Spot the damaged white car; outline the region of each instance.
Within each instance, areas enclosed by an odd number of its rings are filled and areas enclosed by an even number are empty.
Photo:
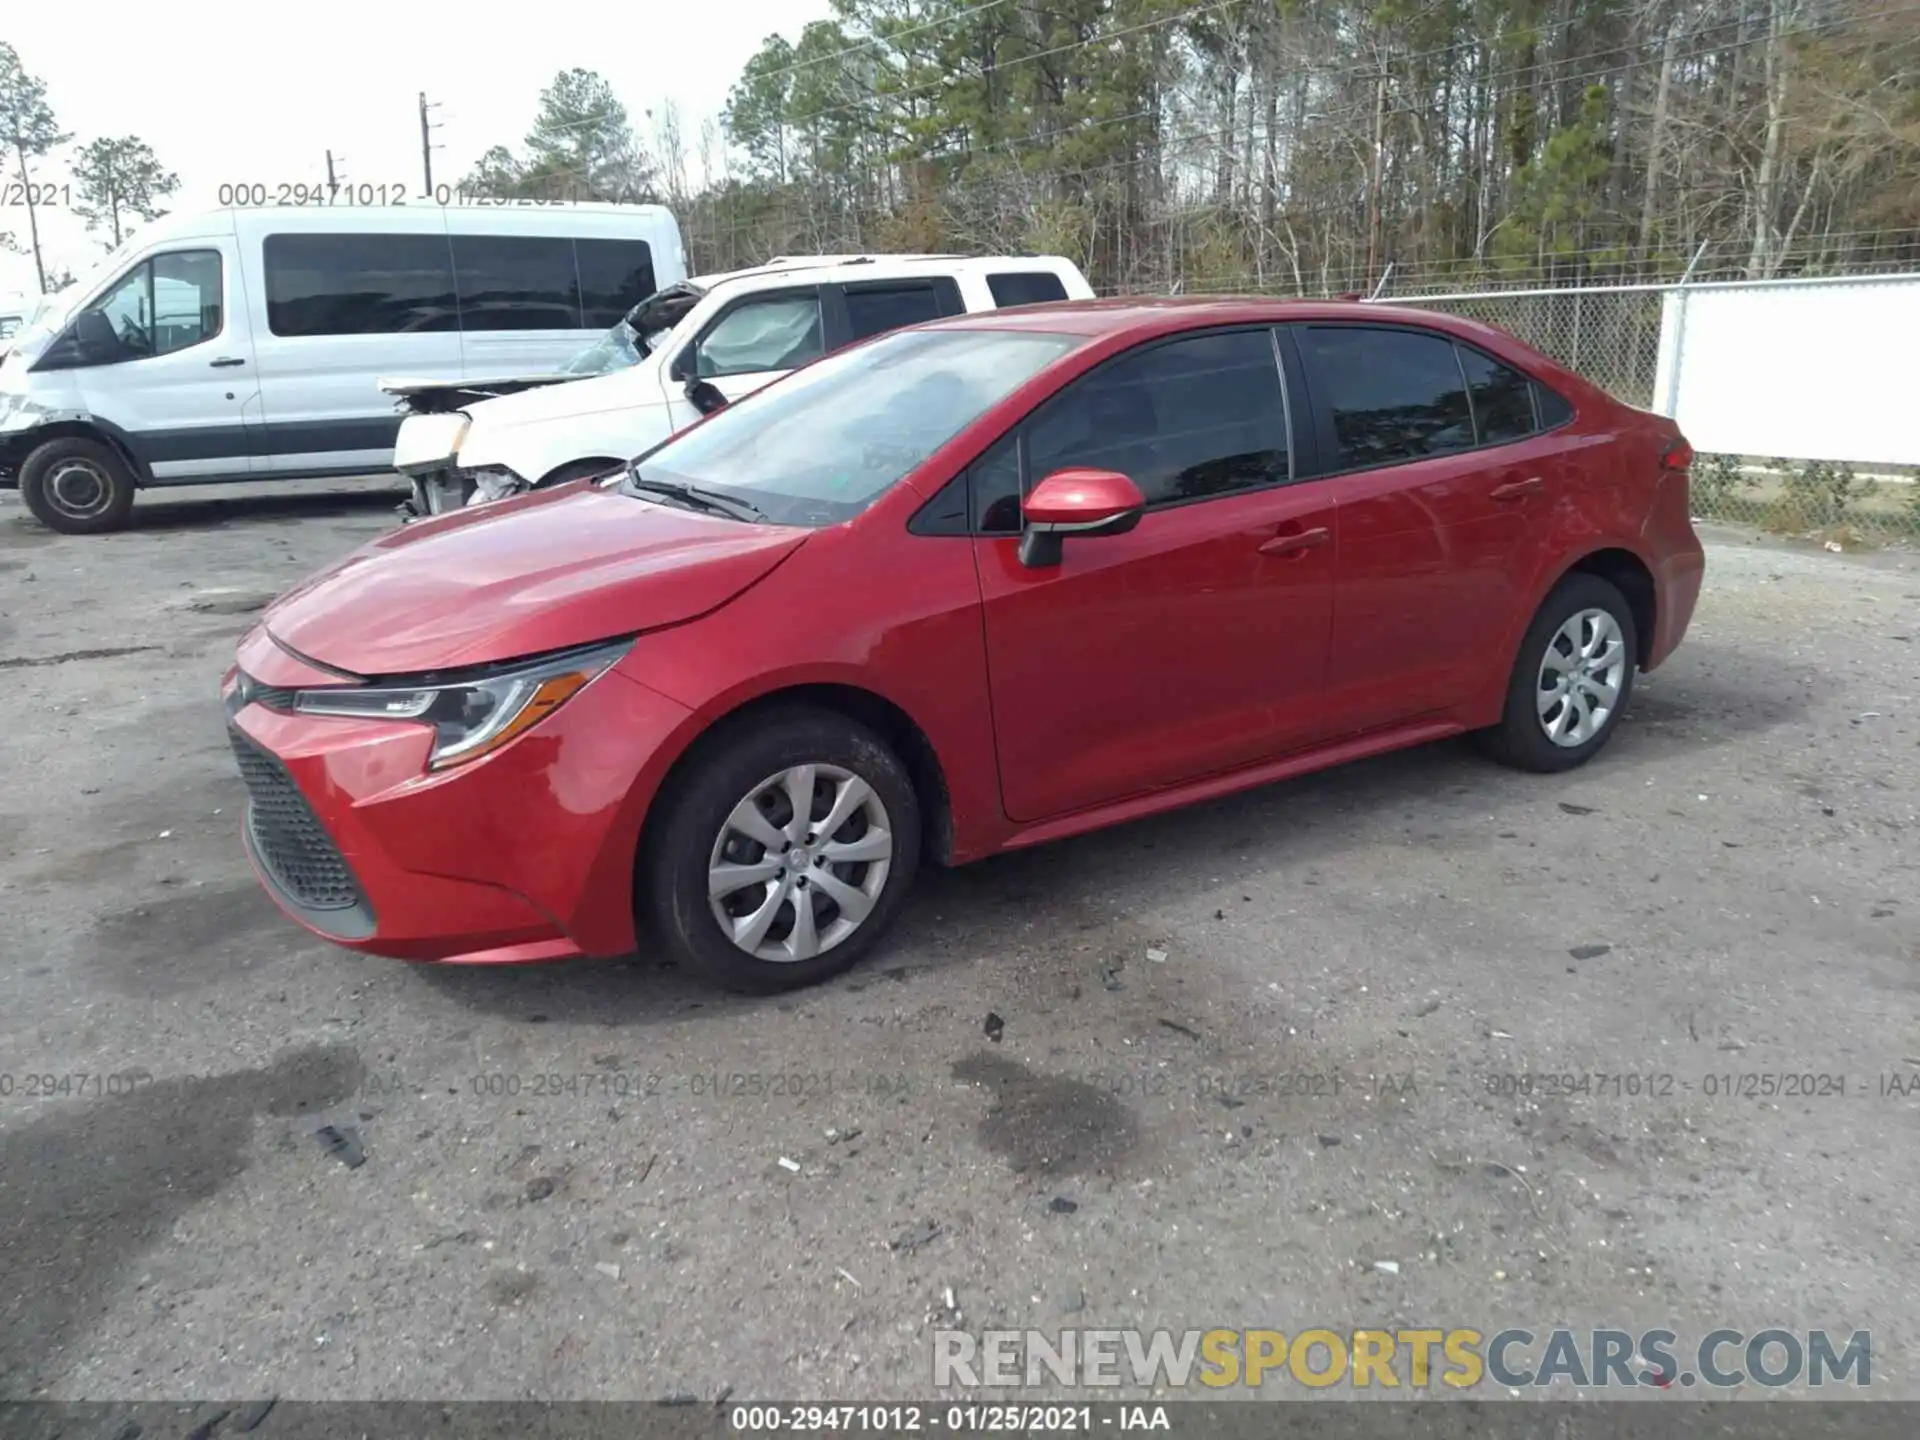
[[[1092,297],[1093,290],[1074,262],[1058,257],[861,256],[786,257],[754,269],[693,278],[655,293],[556,374],[461,381],[382,379],[379,387],[397,398],[405,416],[396,438],[394,466],[412,482],[402,518],[419,518],[612,471],[700,418],[832,350],[878,333],[952,314]]]

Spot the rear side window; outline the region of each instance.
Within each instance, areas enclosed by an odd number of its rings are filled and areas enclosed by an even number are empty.
[[[1574,413],[1571,404],[1557,392],[1542,384],[1534,382],[1534,391],[1541,429],[1552,429],[1571,420]]]
[[[269,332],[280,337],[418,333],[458,331],[459,323],[450,246],[445,236],[410,234],[296,234],[268,235],[262,243]]]
[[[573,242],[577,270],[582,324],[586,329],[607,329],[622,319],[630,309],[657,289],[650,248],[644,241],[578,239]]]
[[[577,298],[573,241],[564,237],[526,236],[453,236],[451,242],[462,329],[466,331],[574,330],[582,326]]]
[[[1064,300],[1068,298],[1066,288],[1058,276],[1050,272],[1009,272],[989,274],[987,283],[996,307],[1003,308]]]
[[[1452,341],[1439,335],[1356,327],[1304,326],[1298,337],[1317,401],[1331,415],[1336,452],[1333,469],[1346,470],[1407,461],[1470,449],[1475,445],[1473,417],[1460,364]]]
[[[896,285],[848,287],[844,292],[851,339],[857,340],[899,328],[938,318],[942,313],[940,296],[932,284],[924,281]]]
[[[1527,377],[1467,346],[1456,346],[1460,364],[1466,379],[1474,424],[1479,443],[1483,445],[1500,444],[1526,437],[1537,430],[1531,381]]]
[[[1271,333],[1262,329],[1194,335],[1124,355],[1071,384],[1026,429],[1030,485],[1063,468],[1082,466],[1118,471],[1133,480],[1150,504],[1201,499],[1290,480],[1288,414]]]

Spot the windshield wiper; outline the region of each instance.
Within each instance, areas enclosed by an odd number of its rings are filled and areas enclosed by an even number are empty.
[[[732,518],[748,522],[763,522],[767,518],[764,512],[748,502],[689,485],[643,478],[636,466],[629,464],[625,484],[628,489],[645,494],[663,496],[699,510],[727,515]]]

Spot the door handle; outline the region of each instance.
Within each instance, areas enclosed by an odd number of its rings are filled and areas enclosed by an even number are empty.
[[[1495,500],[1504,502],[1519,500],[1536,493],[1544,488],[1544,480],[1539,477],[1531,477],[1524,480],[1503,484],[1493,489],[1490,496]]]
[[[220,368],[244,365],[246,363],[243,357],[220,357],[210,362],[210,368]]]
[[[1260,554],[1281,555],[1295,553],[1325,545],[1331,538],[1330,529],[1324,526],[1300,531],[1276,535],[1259,546]]]

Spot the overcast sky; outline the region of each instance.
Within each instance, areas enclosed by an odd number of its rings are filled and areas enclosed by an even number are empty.
[[[678,106],[690,153],[702,119],[717,117],[740,70],[770,32],[796,39],[802,26],[829,13],[828,0],[545,0],[537,4],[475,3],[453,6],[345,0],[300,7],[212,0],[185,7],[116,6],[107,12],[81,2],[64,5],[9,4],[0,33],[45,84],[58,121],[81,142],[105,135],[138,135],[181,177],[176,210],[212,206],[222,183],[324,182],[328,148],[344,181],[417,187],[423,182],[417,100],[422,89],[435,103],[435,182],[457,181],[492,144],[518,144],[533,118],[540,89],[561,69],[576,66],[597,70],[612,83],[644,139],[650,131],[644,112],[670,97]],[[55,213],[41,220],[49,263],[84,270],[104,251],[77,216]],[[32,259],[0,253],[0,291],[35,289]],[[0,209],[0,228],[27,244],[27,213],[18,206]],[[64,180],[63,166],[41,162],[35,181]],[[0,192],[19,179],[9,158]]]

